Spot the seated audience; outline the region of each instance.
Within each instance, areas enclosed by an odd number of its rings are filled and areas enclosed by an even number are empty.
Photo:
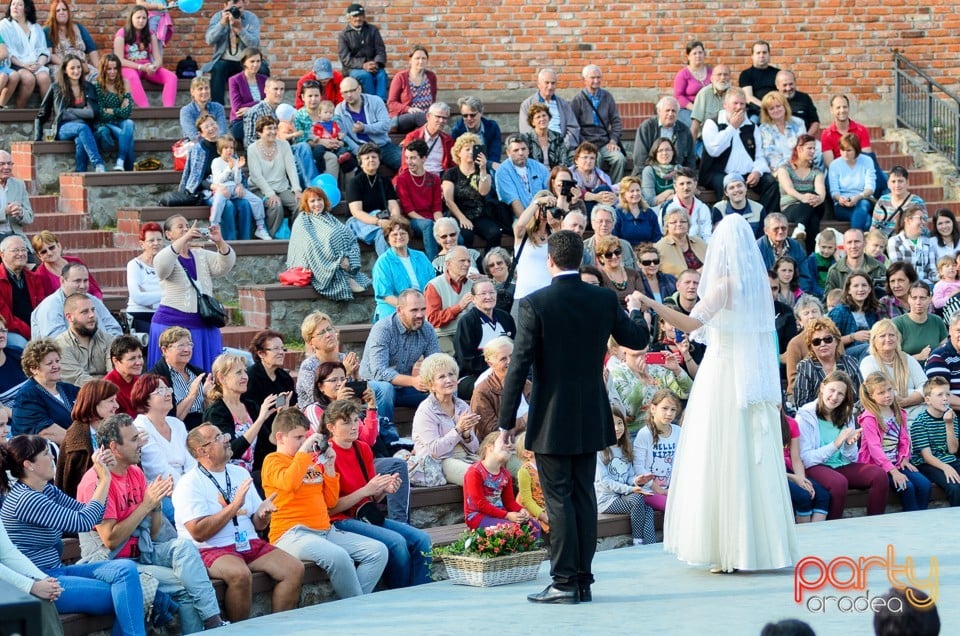
[[[8,56],[10,72],[9,77],[17,76],[17,81],[10,78],[5,99],[10,99],[14,86],[17,86],[16,101],[16,108],[24,109],[35,88],[41,97],[47,94],[52,82],[51,73],[47,65],[51,60],[51,51],[41,28],[37,22],[36,11],[33,0],[10,0],[7,5],[4,19],[0,20],[0,40],[4,43]]]
[[[254,361],[247,369],[248,381],[247,390],[244,397],[256,404],[262,404],[272,395],[278,396],[277,402],[283,397],[284,406],[297,406],[294,379],[284,367],[286,349],[281,332],[270,330],[262,330],[254,334],[248,349]],[[263,457],[275,449],[274,444],[268,438],[274,415],[270,415],[261,428],[254,456],[254,464],[261,467]]]
[[[351,217],[346,223],[347,228],[351,230],[358,239],[369,245],[374,245],[377,255],[382,255],[388,248],[384,231],[394,217],[402,217],[393,183],[380,174],[381,150],[375,143],[366,142],[355,151],[361,168],[348,182],[344,198],[347,202]]]
[[[724,217],[733,214],[738,214],[744,217],[750,225],[755,237],[760,238],[763,234],[763,227],[766,216],[766,211],[760,203],[747,198],[747,186],[742,176],[738,174],[729,174],[724,177],[724,199],[717,202],[711,210],[712,224],[719,223]]]
[[[824,175],[814,164],[816,149],[816,139],[804,133],[799,135],[790,159],[778,170],[777,175],[780,187],[780,209],[790,223],[794,225],[803,224],[806,232],[806,248],[808,252],[813,253],[816,238],[820,231],[820,220],[825,213],[826,188]]]
[[[441,351],[450,355],[454,352],[453,338],[461,314],[472,306],[474,299],[472,292],[473,281],[468,278],[471,260],[466,248],[459,245],[450,250],[444,264],[445,270],[443,275],[434,278],[428,282],[424,290],[427,307],[427,319],[435,329]]]
[[[47,294],[45,284],[27,266],[29,252],[25,238],[13,234],[0,241],[0,314],[8,330],[8,341],[12,346],[23,349],[31,338],[31,323],[33,310],[41,304]]]
[[[680,367],[678,356],[668,352],[663,352],[664,364],[651,364],[646,361],[647,349],[635,350],[620,346],[622,363],[610,366],[608,386],[610,400],[623,405],[628,428],[632,434],[647,425],[649,421],[649,406],[652,398],[660,389],[670,389],[682,399],[686,399],[689,394],[693,381],[684,369]]]
[[[457,99],[461,117],[452,127],[451,134],[455,140],[465,133],[471,133],[477,135],[485,145],[488,162],[488,171],[495,171],[499,168],[503,150],[503,141],[500,127],[495,120],[483,117],[483,103],[479,98],[472,96],[467,96]]]
[[[224,105],[211,100],[211,93],[210,78],[198,75],[191,80],[190,85],[191,101],[180,109],[179,118],[181,130],[181,137],[196,142],[199,136],[199,132],[196,124],[200,117],[208,114],[213,116],[218,125],[218,137],[229,132]]]
[[[584,240],[584,250],[583,265],[597,266],[597,261],[594,246],[596,240],[601,237],[612,235],[615,227],[616,212],[613,207],[600,204],[594,207],[589,216],[593,235]],[[635,256],[628,241],[620,238],[620,246],[623,251],[622,255],[625,267],[636,269],[637,266]]]
[[[947,499],[951,507],[960,506],[960,461],[957,457],[958,445],[958,429],[955,411],[951,407],[950,381],[942,377],[932,377],[923,384],[924,406],[910,424],[910,435],[912,451],[911,461],[928,480],[937,485],[946,493]]]
[[[900,334],[902,348],[905,353],[922,363],[928,358],[931,352],[947,339],[947,331],[945,323],[930,312],[930,286],[919,280],[908,287],[908,300],[909,312],[893,319],[893,323]]]
[[[643,199],[641,181],[637,177],[629,176],[623,178],[619,183],[619,202],[614,230],[614,234],[619,238],[625,239],[634,247],[641,243],[651,243],[663,238],[657,214],[649,208],[647,202]]]
[[[875,294],[883,294],[879,301],[881,313],[890,318],[895,318],[905,314],[910,310],[909,299],[910,286],[919,281],[919,277],[915,268],[912,263],[905,261],[896,261],[889,264],[885,271],[886,285],[879,288],[874,280]]]
[[[399,146],[391,142],[388,132],[392,126],[392,122],[383,99],[366,91],[362,92],[358,81],[352,77],[346,77],[341,83],[340,88],[344,101],[338,104],[335,109],[336,118],[340,128],[344,135],[344,141],[348,149],[359,159],[359,149],[366,144],[372,143],[379,149],[383,164],[393,170],[399,169],[401,162],[401,151]]]
[[[927,228],[927,220],[924,210],[915,208],[901,213],[898,218],[895,227],[895,234],[890,236],[887,247],[888,263],[888,270],[893,263],[902,262],[911,264],[921,279],[929,284],[935,283],[938,277],[936,269],[935,252],[931,239],[924,235]]]
[[[257,139],[247,150],[249,164],[251,191],[263,199],[265,211],[267,228],[271,236],[275,235],[285,217],[291,221],[296,214],[302,190],[297,170],[297,164],[288,142],[277,138],[277,120],[270,116],[264,116],[257,120],[255,128]]]
[[[620,144],[620,139],[622,132],[622,124],[615,100],[611,92],[601,89],[602,71],[596,64],[589,64],[580,72],[584,82],[584,89],[571,100],[570,105],[580,127],[581,139],[594,144],[599,149],[598,165],[609,174],[613,182],[620,182],[624,174],[627,161]]]
[[[641,169],[641,186],[644,200],[649,207],[659,206],[669,200],[675,195],[674,184],[674,173],[677,167],[676,158],[676,152],[672,141],[665,137],[660,137],[651,144],[650,150]]]
[[[665,236],[659,241],[655,245],[661,256],[661,270],[665,273],[678,277],[683,270],[691,269],[699,271],[703,266],[707,246],[704,240],[690,234],[690,224],[688,212],[681,208],[671,208],[667,209],[663,217]]]
[[[164,245],[162,227],[153,221],[141,224],[139,235],[139,242],[143,253],[127,262],[126,270],[128,301],[126,312],[132,320],[131,330],[138,333],[149,333],[151,319],[159,306],[161,295],[159,282],[154,265],[154,259]]]
[[[46,39],[46,43],[50,50],[49,62],[53,65],[59,65],[65,55],[72,53],[78,55],[83,58],[88,71],[98,69],[100,62],[100,53],[87,28],[73,18],[73,11],[68,5],[66,0],[57,0],[55,4],[51,3],[51,9],[43,28],[43,33]]]
[[[793,310],[799,332],[787,343],[785,352],[781,355],[781,363],[784,367],[787,381],[786,388],[786,401],[792,403],[794,391],[794,383],[799,362],[807,357],[809,353],[805,341],[806,337],[805,328],[812,320],[823,317],[824,313],[823,303],[819,298],[809,294],[804,294],[796,301]]]
[[[445,480],[450,484],[463,485],[467,469],[476,461],[480,443],[475,431],[481,416],[472,412],[468,404],[456,396],[457,388],[458,367],[454,359],[447,354],[437,353],[427,357],[421,366],[419,381],[430,394],[420,403],[414,416],[413,427],[414,454],[428,456],[440,462]]]
[[[409,69],[400,71],[391,79],[387,101],[387,105],[390,116],[398,121],[395,127],[398,133],[406,133],[422,126],[427,122],[427,110],[437,99],[437,78],[435,73],[426,68],[429,57],[427,50],[419,45],[414,45],[409,56]]]
[[[480,417],[474,429],[477,438],[484,437],[498,430],[498,420],[501,404],[503,385],[514,347],[512,339],[506,336],[500,336],[488,342],[483,349],[484,362],[489,368],[477,377],[470,403],[470,409]],[[526,379],[522,392],[522,396],[516,414],[516,432],[525,430],[532,384]]]
[[[564,135],[560,132],[551,128],[550,123],[552,118],[550,109],[545,103],[534,103],[530,105],[526,117],[530,130],[523,135],[529,150],[529,158],[534,160],[549,168],[557,166],[566,166],[570,164],[570,151],[565,142]]]
[[[617,202],[617,196],[613,191],[613,184],[609,176],[597,167],[598,148],[589,142],[582,142],[573,153],[574,164],[571,168],[573,180],[581,192],[581,196],[585,204],[587,214],[598,202],[613,207]]]
[[[455,357],[460,370],[458,395],[466,400],[471,397],[476,379],[489,368],[483,353],[486,344],[500,337],[513,338],[516,334],[516,327],[513,319],[508,312],[497,308],[497,294],[493,281],[486,277],[482,277],[473,282],[473,301],[471,307],[459,315],[454,339]]]
[[[371,280],[361,269],[361,256],[356,237],[334,214],[327,195],[322,189],[312,186],[305,189],[300,198],[299,213],[293,223],[287,250],[286,267],[303,267],[311,272],[311,285],[318,294],[333,300],[344,301],[353,300],[355,293],[360,293],[370,286]]]
[[[43,230],[34,235],[31,241],[33,248],[40,259],[40,263],[33,273],[43,281],[47,295],[51,294],[61,286],[61,276],[63,268],[69,263],[85,265],[79,257],[64,256],[62,246],[57,235],[47,230]],[[103,294],[93,275],[89,275],[89,293],[102,300]]]
[[[725,64],[718,64],[712,68],[710,83],[698,92],[694,101],[691,111],[691,121],[689,125],[693,139],[699,141],[703,123],[708,120],[716,118],[723,107],[723,100],[727,91],[730,87],[731,73],[729,66]]]
[[[688,63],[675,76],[673,83],[673,94],[677,101],[680,108],[679,117],[680,121],[689,127],[692,121],[692,111],[696,95],[711,83],[711,67],[705,63],[706,52],[703,43],[697,40],[691,40],[684,46]]]
[[[111,368],[110,355],[110,347],[115,336],[107,332],[105,328],[99,326],[93,299],[82,293],[76,293],[67,297],[63,306],[63,310],[67,325],[67,329],[55,337],[54,341],[61,349],[61,365],[63,381],[79,386],[93,379],[102,379]]]
[[[430,151],[425,140],[419,139],[408,143],[403,150],[404,162],[407,168],[396,176],[394,184],[401,213],[410,222],[413,235],[423,239],[424,251],[429,259],[435,258],[440,249],[433,235],[434,222],[443,217],[441,180],[439,176],[425,170],[425,160]]]
[[[61,446],[67,430],[73,421],[71,412],[79,391],[77,387],[61,380],[60,349],[51,339],[42,338],[31,341],[24,350],[21,359],[24,373],[28,379],[19,391],[13,411],[11,430],[11,435],[38,435]]]
[[[304,85],[308,82],[316,82],[320,87],[321,99],[329,101],[335,105],[340,103],[343,99],[340,93],[339,87],[344,77],[340,71],[334,71],[329,59],[321,57],[314,60],[312,72],[305,74],[298,79],[294,106],[299,110],[305,106],[303,91]]]
[[[489,160],[481,146],[481,138],[471,133],[467,133],[460,136],[453,144],[450,154],[455,165],[443,172],[441,187],[444,203],[459,225],[466,247],[473,247],[475,235],[481,237],[487,250],[501,245],[502,232],[510,227],[512,218],[508,218],[501,206],[490,196],[493,178],[487,169]]]
[[[63,141],[73,141],[75,146],[75,168],[77,172],[86,172],[91,162],[96,172],[105,172],[106,168],[95,138],[95,130],[99,113],[99,107],[95,85],[91,82],[87,82],[83,76],[83,65],[79,57],[68,55],[60,65],[57,82],[45,93],[34,123],[34,141],[44,140],[43,127],[52,117],[53,123],[52,133],[55,139]]]
[[[808,355],[796,365],[796,375],[793,383],[794,397],[794,405],[798,408],[815,400],[824,378],[835,370],[844,372],[852,383],[854,391],[850,398],[851,403],[856,402],[861,380],[857,361],[845,353],[839,330],[830,318],[825,317],[814,319],[808,322],[802,333]]]
[[[673,197],[661,205],[658,212],[662,231],[666,226],[666,215],[672,209],[682,209],[686,212],[690,234],[700,239],[705,243],[709,241],[712,235],[712,214],[708,206],[696,197],[697,189],[697,174],[691,169],[678,166],[674,171],[673,189],[675,193]]]
[[[936,256],[937,263],[942,257],[954,257],[956,252],[960,249],[960,224],[952,211],[947,208],[940,208],[934,212],[931,224],[934,230],[931,236],[931,240]],[[2,168],[0,168],[0,175],[2,175]]]
[[[356,167],[356,163],[344,144],[344,135],[338,123],[334,118],[335,106],[333,101],[323,99],[322,90],[319,82],[312,80],[303,84],[302,89],[303,105],[295,112],[293,122],[296,132],[300,133],[297,139],[306,143],[307,147],[295,146],[300,163],[304,163],[312,159],[316,173],[326,173],[338,178],[342,170],[349,173]]]
[[[845,279],[841,303],[828,312],[828,316],[837,326],[848,355],[859,361],[866,354],[869,338],[869,330],[880,318],[880,307],[868,275],[862,272],[853,272]]]
[[[884,514],[887,497],[887,476],[878,465],[858,462],[858,441],[861,436],[861,429],[856,428],[853,412],[856,395],[850,376],[838,369],[826,375],[812,400],[802,405],[797,412],[797,420],[800,430],[800,454],[807,475],[828,490],[830,494],[828,520],[841,518],[845,507],[847,492],[850,487],[867,490],[867,515]]]
[[[534,537],[539,537],[541,530],[538,522],[532,518],[527,510],[517,502],[513,490],[513,479],[506,467],[512,456],[511,445],[505,441],[499,432],[487,434],[479,448],[477,461],[467,468],[463,478],[463,497],[465,522],[468,528],[473,529],[515,524],[519,526],[530,525]]]
[[[213,194],[209,217],[209,226],[222,226],[221,220],[227,201],[244,200],[250,208],[255,227],[253,237],[263,240],[270,240],[271,236],[265,226],[265,211],[263,198],[247,189],[244,180],[242,171],[247,159],[236,156],[236,140],[228,134],[217,138],[217,148],[218,156],[211,162],[211,182],[210,187]],[[228,240],[235,240],[237,236],[228,234],[224,237]]]
[[[776,260],[783,256],[788,256],[798,263],[805,261],[806,257],[803,247],[800,243],[788,235],[789,226],[786,216],[778,212],[767,213],[763,221],[763,228],[764,236],[756,241],[765,264],[768,269],[772,268]]]
[[[117,401],[119,406],[119,412],[125,413],[134,418],[137,414],[131,400],[131,393],[136,380],[143,372],[144,361],[140,342],[136,337],[129,335],[122,335],[115,338],[110,345],[110,361],[112,368],[103,379],[115,385],[118,389]]]
[[[445,216],[435,221],[433,231],[435,240],[439,247],[439,252],[431,263],[436,275],[442,275],[445,269],[445,260],[450,251],[460,243],[460,227],[455,219],[449,216]],[[480,256],[480,252],[472,248],[466,248],[471,258],[471,275],[476,275],[479,271],[477,267]]]
[[[829,163],[828,176],[829,190],[834,202],[834,214],[838,220],[851,222],[851,227],[867,231],[872,223],[871,206],[871,198],[877,190],[876,175],[872,161],[869,157],[862,155],[861,141],[855,134],[847,133],[840,138],[838,145],[841,155],[840,160]]]
[[[652,149],[658,139],[667,138],[672,142],[675,152],[674,163],[692,170],[696,169],[697,157],[694,147],[694,139],[688,125],[678,119],[680,109],[677,99],[671,96],[660,98],[656,105],[656,115],[647,119],[640,124],[637,130],[633,153],[634,161],[633,176],[640,176]]]
[[[816,138],[820,131],[820,121],[817,109],[810,95],[796,89],[796,76],[792,71],[782,70],[777,73],[775,82],[776,88],[787,100],[792,114],[803,121],[805,133]],[[822,158],[818,150],[817,164],[822,166]]]
[[[141,108],[149,108],[150,104],[143,87],[142,79],[162,87],[162,105],[167,108],[175,106],[178,78],[174,73],[163,66],[163,49],[158,40],[156,34],[151,33],[148,23],[148,12],[144,6],[134,6],[129,10],[124,27],[117,31],[113,41],[113,52],[121,61],[123,78],[128,82],[134,103]]]
[[[623,251],[619,244],[619,240],[613,236],[599,237],[593,245],[603,278],[603,285],[615,292],[621,304],[626,308],[626,298],[635,291],[642,288],[642,284],[640,280],[640,274],[637,270],[624,267],[622,255]]]
[[[864,252],[864,231],[854,228],[849,228],[843,235],[844,254],[828,271],[824,292],[829,293],[832,289],[842,288],[845,279],[852,271],[859,270],[866,271],[873,281],[874,286],[882,285],[886,277],[887,271],[883,264]]]
[[[209,395],[213,385],[213,376],[191,363],[194,346],[191,331],[181,327],[170,327],[161,333],[158,344],[162,356],[148,372],[157,375],[163,379],[167,386],[172,388],[172,404],[168,414],[184,422],[188,430],[192,430],[203,421],[202,415],[205,409],[205,395]]]
[[[225,105],[225,94],[229,78],[246,69],[244,57],[249,48],[255,49],[260,46],[260,22],[253,12],[245,10],[245,0],[225,0],[223,9],[212,14],[204,37],[206,42],[214,48],[210,61],[203,65],[200,70],[203,75],[209,75],[212,101]],[[269,76],[269,68],[263,63],[256,71]],[[243,114],[231,111],[231,118],[237,118]]]
[[[759,133],[761,138],[761,150],[770,170],[774,175],[790,161],[800,136],[806,134],[806,126],[801,118],[793,116],[787,97],[775,90],[767,93],[761,100]]]
[[[5,216],[0,219],[0,240],[15,233],[26,241],[24,226],[33,224],[34,214],[24,181],[12,176],[14,162],[10,153],[5,150],[0,149],[0,191],[4,193],[5,203],[1,210]],[[34,262],[33,255],[29,254],[30,261]]]
[[[385,68],[387,64],[386,49],[379,29],[367,22],[364,7],[355,3],[348,6],[346,13],[348,25],[337,35],[337,45],[338,55],[344,72],[361,85],[365,94],[374,95],[384,102],[388,96],[388,78]],[[346,91],[340,90],[346,97]]]
[[[660,267],[661,261],[659,252],[656,246],[651,243],[642,243],[635,248],[635,252],[639,265],[640,281],[643,286],[643,293],[657,302],[661,302],[676,291],[676,277],[662,272]]]
[[[491,278],[497,293],[497,308],[509,313],[513,303],[514,284],[511,275],[512,258],[506,250],[501,247],[487,251],[483,259],[483,271]]]
[[[260,72],[262,67],[262,54],[257,48],[246,48],[240,54],[240,68],[225,81],[229,86],[231,111],[230,116],[229,132],[242,144],[247,145],[252,143],[254,139],[245,139],[245,114],[259,103],[266,92],[267,75]],[[219,101],[214,96],[214,102]],[[212,78],[212,84],[216,80]]]
[[[896,231],[895,227],[903,223],[903,219],[915,210],[921,210],[923,218],[923,234],[927,235],[929,221],[925,204],[921,198],[909,191],[909,174],[906,168],[898,165],[891,169],[887,183],[889,191],[878,198],[871,217],[871,229],[877,229],[889,238]]]
[[[661,512],[665,510],[676,452],[682,430],[675,421],[682,408],[680,396],[668,389],[660,389],[653,394],[646,408],[649,412],[645,425],[637,433],[633,442],[633,472],[639,477],[635,483],[643,486],[644,500],[650,508]]]
[[[567,147],[572,150],[581,142],[579,123],[568,101],[556,94],[558,79],[557,73],[553,70],[548,68],[542,68],[537,75],[537,91],[521,103],[519,114],[519,133],[524,134],[530,133],[532,128],[527,116],[531,106],[536,103],[544,104],[549,108],[551,115],[550,129],[561,134]]]
[[[870,331],[869,354],[861,360],[859,367],[861,377],[865,379],[873,373],[880,373],[889,382],[897,404],[907,412],[909,422],[922,410],[923,400],[922,388],[927,379],[922,366],[916,359],[905,353],[901,346],[901,336],[894,323],[889,319],[883,319],[874,324]],[[861,396],[865,390],[861,387]]]
[[[116,164],[113,169],[117,171],[131,171],[134,167],[134,142],[135,126],[131,116],[133,104],[129,86],[121,74],[121,62],[112,52],[103,57],[94,86],[97,93],[99,108],[99,125],[95,132],[96,139],[101,146],[101,150],[117,150]]]
[[[22,369],[21,360],[22,350],[18,347],[11,347],[8,342],[8,336],[9,332],[3,322],[2,316],[0,316],[0,395],[18,386],[27,380]],[[0,412],[4,412],[1,408]]]
[[[56,471],[55,484],[70,497],[77,497],[77,489],[85,473],[92,467],[94,451],[100,446],[97,442],[97,432],[100,425],[118,411],[117,388],[112,383],[102,380],[93,380],[83,385],[78,392],[71,414],[72,422],[66,432],[56,462]]]
[[[347,379],[356,380],[360,362],[356,352],[340,353],[339,331],[333,326],[330,316],[320,311],[313,311],[303,319],[300,329],[305,348],[305,354],[298,371],[296,384],[297,404],[303,411],[317,400],[314,394],[317,368],[325,362],[338,363],[343,364]]]
[[[403,217],[393,217],[384,220],[384,227],[389,246],[378,258],[373,268],[373,287],[376,304],[373,322],[392,315],[398,306],[400,294],[406,289],[424,290],[428,282],[436,276],[434,269],[423,252],[409,248],[410,226]],[[441,226],[442,219],[435,224],[434,231]]]
[[[277,509],[271,499],[263,500],[252,485],[249,473],[239,466],[230,464],[231,448],[229,436],[219,432],[216,426],[204,424],[187,435],[187,447],[199,466],[185,473],[173,491],[172,497],[178,534],[181,538],[192,540],[197,547],[209,575],[223,580],[227,588],[224,604],[227,619],[234,623],[249,618],[252,601],[251,581],[253,572],[264,572],[275,581],[271,596],[273,613],[295,608],[298,604],[304,567],[297,558],[259,538],[258,532],[266,529]]]

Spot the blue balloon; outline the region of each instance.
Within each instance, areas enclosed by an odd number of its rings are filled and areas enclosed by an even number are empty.
[[[182,12],[190,14],[195,13],[201,9],[203,5],[203,0],[177,0],[177,6]]]
[[[323,189],[329,195],[328,188],[334,190],[338,189],[337,179],[333,175],[326,173],[319,175],[317,179],[319,180],[321,189]]]
[[[329,174],[324,173],[317,176],[311,181],[310,186],[319,188],[324,191],[330,201],[331,207],[335,207],[341,200],[341,194],[339,190],[336,178]]]
[[[329,190],[324,188],[324,191],[327,195],[330,201],[331,208],[337,206],[341,200],[341,194],[338,188],[335,187]]]
[[[323,184],[322,177],[323,175],[319,175],[314,177],[310,183],[310,186],[318,188],[323,189]]]

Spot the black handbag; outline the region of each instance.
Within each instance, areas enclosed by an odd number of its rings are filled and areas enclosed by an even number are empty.
[[[217,299],[210,295],[201,292],[196,284],[186,271],[185,274],[197,293],[197,298],[198,312],[203,323],[209,326],[220,328],[225,327],[227,323],[227,313],[224,307]]]
[[[160,206],[167,207],[175,207],[198,206],[203,204],[202,193],[191,193],[185,190],[178,189],[173,191],[165,193],[161,196],[158,202]]]
[[[383,513],[375,502],[371,500],[363,504],[356,510],[355,517],[357,520],[377,526],[383,526],[385,521],[385,517]],[[370,478],[368,474],[360,452],[356,445],[357,444],[353,444],[353,448],[355,452],[359,466],[366,482],[369,482]]]

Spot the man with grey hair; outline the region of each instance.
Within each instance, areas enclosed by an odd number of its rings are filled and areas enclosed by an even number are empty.
[[[12,176],[13,162],[12,156],[5,150],[0,149],[0,240],[13,234],[25,236],[23,227],[32,223],[34,219],[34,213],[23,181]],[[27,249],[31,249],[28,244]]]
[[[519,115],[519,132],[525,134],[534,132],[527,119],[528,112],[532,104],[537,103],[545,104],[550,110],[550,117],[549,129],[563,135],[567,147],[572,150],[578,146],[581,140],[580,125],[568,101],[556,95],[556,91],[558,79],[557,73],[551,69],[545,68],[540,70],[537,76],[537,83],[538,91],[526,99],[521,103]]]
[[[8,343],[23,349],[31,338],[31,315],[35,308],[41,304],[44,298],[44,285],[40,278],[27,268],[29,250],[23,237],[14,234],[0,241],[0,314],[8,331]]]
[[[450,118],[450,108],[445,102],[435,102],[429,107],[424,125],[408,133],[401,144],[401,148],[406,148],[413,140],[422,140],[427,144],[428,152],[424,162],[425,171],[440,177],[444,171],[456,166],[451,153],[454,143],[453,137],[443,130]],[[401,153],[401,172],[407,169],[405,153]]]
[[[694,140],[699,139],[704,121],[717,117],[723,106],[723,98],[730,87],[731,75],[730,67],[725,64],[717,64],[712,70],[710,83],[699,91],[694,101],[691,115],[692,121],[690,127]]]
[[[471,257],[466,247],[454,246],[447,255],[444,264],[444,273],[428,282],[424,290],[427,312],[427,320],[435,329],[441,351],[450,355],[454,354],[453,337],[456,331],[460,316],[473,305],[474,298],[472,293],[473,281],[468,278],[471,265]]]
[[[465,133],[472,133],[478,135],[483,141],[487,149],[488,171],[495,171],[499,169],[503,150],[503,143],[501,129],[496,121],[483,117],[483,102],[475,96],[466,96],[458,99],[460,118],[454,125],[451,131],[451,135],[455,140]]]
[[[564,217],[561,223],[561,229],[565,230],[569,230],[575,233],[582,238],[586,228],[587,220],[585,214],[577,210],[570,210]]]
[[[601,88],[602,72],[596,64],[589,64],[583,68],[582,75],[584,82],[584,89],[571,100],[570,105],[580,127],[582,141],[592,142],[599,149],[598,166],[606,171],[614,184],[620,183],[626,167],[626,158],[620,146],[622,127],[621,119],[613,94]]]
[[[764,231],[764,236],[758,239],[757,243],[766,267],[769,271],[777,259],[784,256],[789,256],[798,264],[804,262],[806,256],[803,246],[797,241],[788,236],[788,221],[785,215],[774,211],[766,216],[763,223]]]
[[[178,602],[182,633],[189,634],[226,625],[221,616],[215,592],[197,548],[191,541],[177,537],[176,532],[163,518],[160,504],[173,492],[173,478],[169,475],[158,476],[149,484],[139,465],[142,447],[149,442],[149,437],[138,430],[130,416],[120,413],[109,417],[99,425],[97,432],[98,445],[111,451],[116,461],[111,468],[112,478],[106,501],[103,518],[91,532],[79,533],[81,553],[85,558],[100,554],[110,558],[124,558],[136,561],[138,570],[154,576],[159,582],[158,589],[172,596]],[[77,500],[85,503],[91,500],[98,481],[97,473],[92,467],[84,475],[77,489]]]
[[[656,115],[641,123],[638,128],[634,145],[634,164],[632,174],[639,177],[647,163],[650,150],[658,138],[667,138],[673,143],[675,150],[674,160],[677,165],[693,169],[696,169],[696,155],[694,145],[694,140],[689,127],[678,119],[679,113],[679,104],[675,97],[669,96],[660,99],[656,105]]]

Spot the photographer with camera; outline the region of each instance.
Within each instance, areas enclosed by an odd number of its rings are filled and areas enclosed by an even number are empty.
[[[541,190],[535,194],[527,207],[523,210],[514,226],[516,284],[512,314],[515,320],[520,299],[542,288],[550,285],[552,278],[547,266],[547,240],[553,229],[559,229],[560,219],[554,213],[558,204],[558,198],[547,190]]]
[[[202,75],[210,75],[211,101],[223,105],[228,79],[244,70],[242,60],[245,50],[249,48],[256,49],[260,48],[260,22],[254,13],[245,10],[246,0],[225,0],[223,9],[211,16],[210,23],[205,33],[205,41],[214,47],[212,59],[201,68]],[[258,74],[268,76],[270,73],[266,63],[262,61]]]

